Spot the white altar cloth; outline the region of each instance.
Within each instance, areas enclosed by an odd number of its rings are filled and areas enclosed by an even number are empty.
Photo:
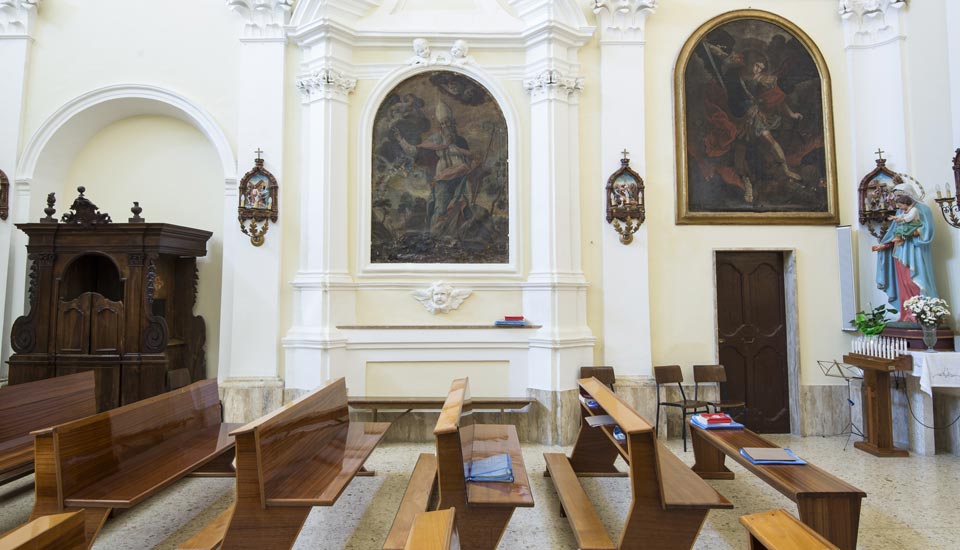
[[[960,387],[960,352],[940,352],[930,353],[923,351],[910,351],[914,361],[912,375],[919,378],[921,390],[929,395],[933,396],[932,387]]]

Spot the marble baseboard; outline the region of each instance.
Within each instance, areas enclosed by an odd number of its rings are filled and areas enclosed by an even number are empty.
[[[946,427],[960,415],[960,388],[935,388],[933,398],[933,414],[935,426],[944,428],[936,431],[935,438],[935,447],[936,451],[960,456],[960,421]]]
[[[261,417],[278,408],[284,403],[284,386],[282,380],[273,378],[268,379],[256,378],[229,378],[218,383],[219,393],[224,409],[224,421],[232,423],[246,423]]]
[[[792,426],[792,432],[805,436],[831,436],[841,434],[848,430],[851,420],[851,409],[855,408],[848,401],[848,389],[846,385],[812,385],[800,387],[800,425],[798,430],[796,426]],[[857,403],[860,394],[856,392],[853,400]]]

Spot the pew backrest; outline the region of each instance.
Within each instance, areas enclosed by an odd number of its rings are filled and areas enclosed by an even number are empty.
[[[0,443],[29,436],[34,431],[96,414],[95,385],[94,372],[88,371],[75,374],[57,377],[0,388]]]

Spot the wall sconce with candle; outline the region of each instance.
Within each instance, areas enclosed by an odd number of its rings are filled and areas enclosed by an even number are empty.
[[[957,149],[953,162],[953,169],[955,178],[953,194],[949,188],[949,184],[945,184],[942,189],[938,188],[936,192],[937,197],[935,201],[939,206],[946,222],[954,228],[960,228],[960,205],[957,201],[960,194],[960,149]]]

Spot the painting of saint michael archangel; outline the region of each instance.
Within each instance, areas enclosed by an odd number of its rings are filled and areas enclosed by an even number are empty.
[[[838,217],[829,74],[821,53],[801,29],[777,15],[757,10],[743,10],[724,14],[702,25],[688,41],[681,53],[676,70],[678,193],[677,222],[683,223],[837,224]]]
[[[373,130],[372,166],[371,263],[437,263],[504,264],[509,262],[509,223],[508,142],[506,122],[499,105],[482,85],[465,75],[451,71],[432,71],[418,74],[400,83],[387,96],[378,109]]]

